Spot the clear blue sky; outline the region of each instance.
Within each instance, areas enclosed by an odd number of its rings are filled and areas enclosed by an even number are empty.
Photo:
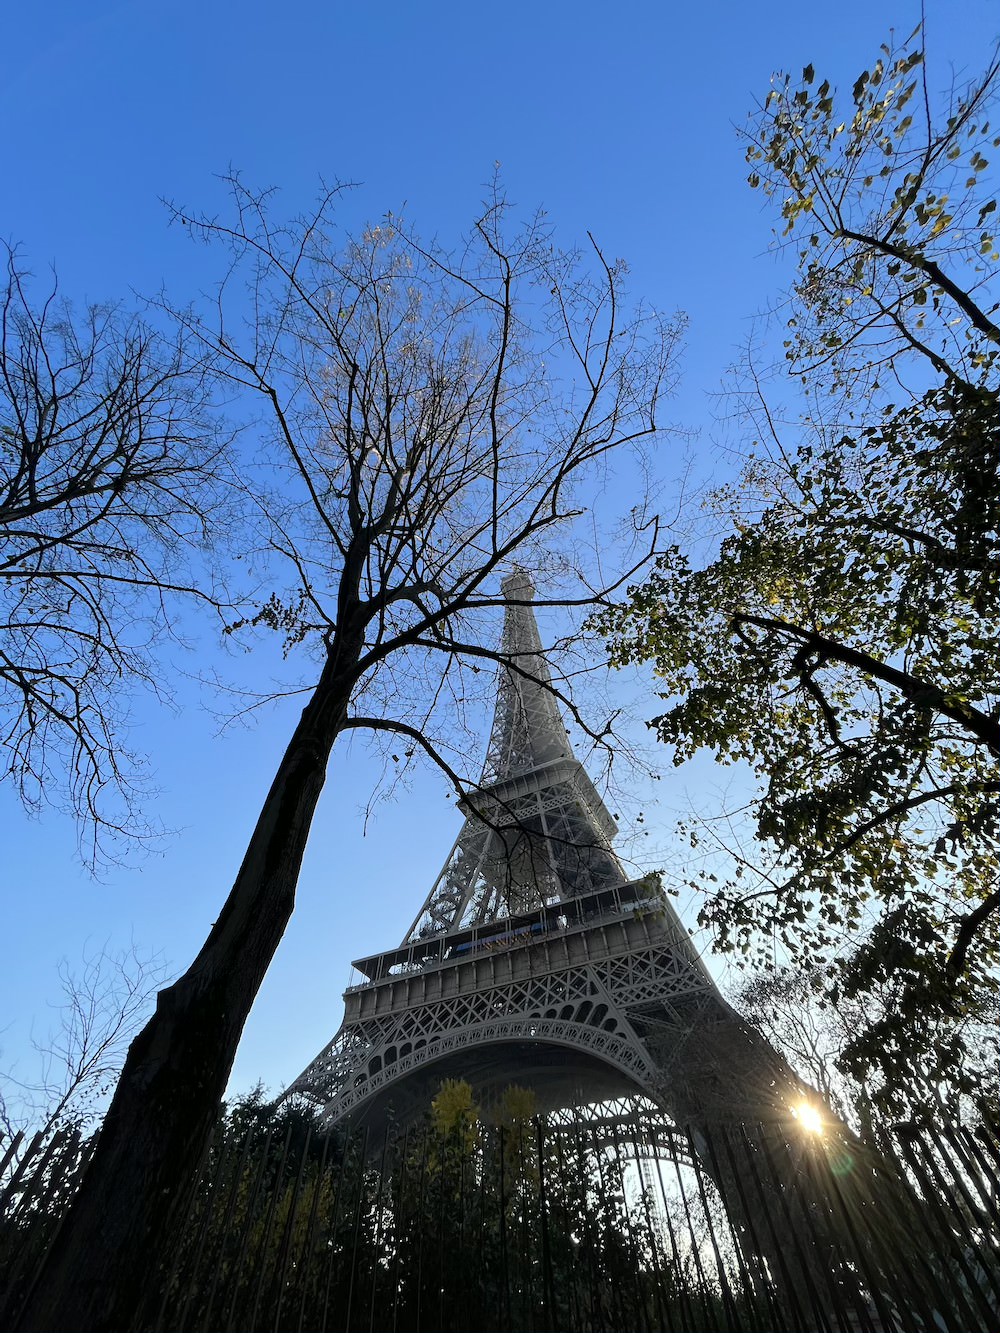
[[[210,256],[167,227],[161,197],[210,211],[221,196],[214,175],[236,166],[254,184],[280,186],[289,213],[309,202],[319,177],[360,183],[349,203],[360,221],[402,205],[423,232],[454,235],[470,221],[497,161],[512,198],[526,208],[545,207],[566,242],[592,231],[610,254],[630,260],[633,288],[663,308],[687,310],[691,325],[674,420],[697,431],[704,467],[711,467],[712,393],[746,334],[751,316],[781,291],[782,271],[768,251],[770,220],[749,188],[734,126],[766,92],[771,71],[814,63],[819,74],[847,86],[893,29],[904,38],[920,19],[917,0],[843,0],[836,6],[799,3],[543,0],[486,6],[448,0],[345,5],[338,0],[285,0],[284,4],[50,0],[5,14],[0,235],[20,243],[36,272],[56,264],[64,292],[77,300],[118,298],[166,287],[180,300],[213,279]],[[179,676],[177,713],[140,705],[130,743],[151,755],[160,790],[159,818],[177,831],[161,856],[94,884],[76,862],[74,829],[54,814],[29,822],[9,793],[0,791],[0,1050],[29,1077],[28,1034],[45,1032],[59,958],[77,959],[86,945],[136,943],[160,950],[176,971],[190,962],[228,891],[296,710],[278,707],[253,729],[219,735],[194,686]],[[397,943],[439,869],[461,822],[437,777],[426,772],[363,828],[363,804],[379,770],[356,743],[338,745],[307,854],[297,912],[250,1019],[234,1073],[234,1088],[290,1081],[338,1027],[350,958]],[[928,0],[928,30],[933,82],[975,72],[1000,23],[998,0]],[[206,641],[177,667],[192,674],[217,648]],[[680,804],[689,778],[671,773],[665,805]]]

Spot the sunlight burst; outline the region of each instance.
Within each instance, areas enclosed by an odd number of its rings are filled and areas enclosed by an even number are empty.
[[[804,1130],[813,1134],[819,1134],[823,1132],[824,1126],[824,1121],[818,1110],[807,1102],[801,1102],[797,1107],[793,1108],[793,1113],[799,1121]]]

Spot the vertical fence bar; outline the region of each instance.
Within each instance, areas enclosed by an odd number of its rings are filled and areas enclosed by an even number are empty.
[[[0,1161],[0,1180],[24,1139],[24,1130],[18,1130],[14,1134],[9,1145]],[[2,1205],[2,1199],[0,1199],[0,1205]]]
[[[366,1126],[361,1149],[356,1161],[357,1183],[357,1201],[353,1212],[352,1243],[347,1297],[344,1316],[344,1328],[346,1333],[350,1328],[358,1260],[358,1253],[361,1230],[366,1179],[366,1170],[368,1159],[368,1128]]]
[[[710,1326],[712,1322],[712,1315],[709,1303],[709,1286],[703,1267],[698,1239],[695,1233],[687,1191],[684,1182],[683,1172],[678,1161],[677,1180],[683,1208],[696,1271],[698,1275],[698,1284],[706,1325]]]
[[[790,1306],[797,1325],[805,1329],[809,1322],[807,1313],[802,1307],[797,1286],[793,1281],[785,1258],[784,1247],[779,1236],[770,1207],[764,1204],[764,1221],[770,1234],[771,1252],[780,1271],[781,1294],[782,1302]],[[743,1146],[745,1159],[758,1200],[765,1203],[765,1192],[758,1170],[754,1146],[744,1123],[740,1128],[740,1135]]]
[[[504,1327],[511,1327],[510,1275],[509,1268],[508,1242],[506,1220],[506,1126],[502,1124],[499,1127],[499,1187],[498,1192],[500,1248],[501,1266],[503,1278],[502,1290],[503,1294]]]
[[[32,1274],[25,1288],[23,1299],[17,1303],[19,1308],[23,1306],[38,1282],[49,1250],[59,1234],[70,1206],[94,1151],[96,1140],[94,1135],[78,1149],[75,1162],[67,1169],[68,1180],[63,1181],[68,1196],[54,1224],[50,1225],[47,1220],[38,1244],[35,1237],[24,1237],[23,1248],[26,1255],[35,1259]],[[4,1270],[7,1290],[0,1299],[0,1309],[5,1309],[6,1318],[11,1319],[16,1311],[4,1308],[20,1267],[7,1265]]]
[[[543,1289],[545,1301],[545,1317],[543,1326],[545,1333],[551,1333],[554,1327],[555,1295],[550,1244],[544,1158],[543,1130],[541,1119],[537,1116],[534,1121],[536,1134],[539,1178],[539,1205],[541,1228],[543,1279]]]
[[[16,1164],[10,1180],[0,1193],[0,1213],[7,1211],[8,1201],[14,1197],[21,1180],[25,1175],[29,1165],[38,1152],[45,1137],[43,1131],[37,1131],[33,1136],[25,1152]],[[63,1131],[57,1130],[50,1141],[48,1151],[50,1153],[63,1136]]]
[[[40,1158],[31,1173],[27,1174],[27,1166],[37,1154],[44,1136],[40,1130],[33,1138],[25,1155],[18,1164],[8,1186],[0,1200],[0,1211],[4,1208],[8,1199],[20,1188],[20,1196],[11,1212],[11,1217],[27,1210],[34,1198],[40,1194],[45,1180],[45,1173],[52,1161],[72,1151],[79,1134],[76,1129],[64,1128],[55,1132],[41,1153]]]
[[[344,1142],[337,1177],[337,1182],[331,1209],[328,1242],[326,1270],[321,1321],[320,1326],[321,1333],[325,1333],[329,1327],[330,1297],[334,1268],[338,1258],[338,1223],[340,1216],[340,1204],[344,1189],[345,1178],[351,1158],[352,1146],[351,1138],[347,1135]],[[357,1149],[357,1138],[352,1148],[356,1155]]]
[[[521,1243],[520,1252],[521,1282],[527,1289],[527,1308],[531,1321],[531,1333],[535,1331],[535,1316],[537,1308],[534,1289],[533,1250],[530,1228],[530,1214],[532,1210],[529,1206],[531,1195],[526,1188],[527,1155],[525,1151],[524,1123],[519,1121],[517,1125],[518,1159],[518,1200],[520,1204],[521,1216],[520,1239]]]
[[[609,1210],[609,1195],[603,1161],[603,1146],[598,1139],[598,1130],[591,1129],[592,1152],[597,1173],[600,1204],[604,1233],[608,1231],[607,1220]],[[598,1252],[597,1258],[599,1270],[604,1273],[612,1316],[618,1327],[626,1327],[628,1323],[624,1306],[624,1295],[616,1283],[608,1282],[604,1257],[607,1247],[603,1246]]]
[[[373,1240],[373,1252],[371,1292],[369,1308],[369,1333],[374,1333],[378,1282],[380,1272],[379,1253],[383,1232],[383,1213],[382,1196],[387,1177],[386,1168],[389,1140],[389,1129],[387,1125],[384,1134],[380,1158],[375,1206],[376,1213]]]
[[[27,1164],[37,1153],[44,1139],[41,1131],[35,1134],[24,1157],[15,1169],[4,1200],[14,1199],[19,1186],[20,1192],[8,1214],[8,1221],[19,1224],[31,1218],[32,1207],[44,1202],[46,1196],[52,1192],[52,1163],[54,1158],[58,1165],[72,1153],[74,1142],[66,1129],[56,1131],[44,1149],[34,1170],[28,1175]],[[23,1241],[14,1260],[4,1266],[5,1285],[11,1290],[15,1288],[19,1278],[31,1260],[31,1247]],[[47,1184],[45,1178],[47,1170],[50,1175]],[[42,1226],[27,1229],[40,1231]],[[46,1241],[44,1245],[45,1250],[52,1241]]]
[[[973,1222],[980,1211],[963,1178],[963,1172],[947,1154],[933,1128],[928,1126],[924,1133],[935,1141],[930,1144],[925,1136],[918,1141],[920,1153],[929,1166],[943,1196],[952,1204],[951,1212],[956,1228],[964,1237],[964,1244],[972,1253],[981,1272],[993,1288],[995,1296],[1000,1300],[1000,1285],[994,1264],[983,1250]],[[988,1303],[981,1283],[977,1281],[974,1288],[989,1317],[995,1308]],[[947,1162],[951,1178],[950,1182],[946,1180],[935,1155],[935,1148],[939,1157]]]
[[[259,1258],[257,1279],[250,1321],[250,1327],[255,1330],[258,1326],[258,1312],[267,1270],[267,1254],[275,1212],[283,1181],[284,1171],[292,1136],[292,1124],[289,1120],[274,1183],[268,1202],[262,1236],[258,1249]]]
[[[418,1234],[417,1267],[415,1285],[415,1320],[414,1327],[415,1333],[420,1333],[423,1301],[423,1271],[424,1229],[422,1222],[425,1212],[425,1197],[429,1144],[429,1132],[425,1131],[422,1136],[418,1204],[418,1218],[421,1223]]]
[[[752,1273],[748,1265],[743,1246],[736,1230],[737,1224],[726,1205],[725,1197],[718,1191],[724,1217],[729,1229],[729,1237],[740,1279],[742,1304],[749,1312],[753,1321],[755,1333],[759,1330],[767,1333],[770,1321],[760,1318],[760,1308],[758,1301],[759,1274]],[[723,1179],[714,1134],[703,1129],[702,1134],[716,1182]],[[690,1150],[693,1160],[698,1160],[699,1156],[688,1131]],[[743,1323],[742,1319],[734,1319],[734,1330]]]
[[[921,1220],[932,1247],[938,1244],[951,1260],[957,1262],[973,1298],[978,1297],[989,1323],[980,1325],[972,1305],[959,1283],[951,1281],[950,1294],[954,1304],[951,1311],[947,1309],[948,1293],[939,1280],[935,1280],[935,1285],[942,1300],[942,1313],[950,1322],[952,1313],[963,1322],[955,1328],[965,1333],[972,1333],[982,1327],[983,1333],[993,1333],[996,1312],[983,1301],[974,1277],[956,1240],[947,1216],[942,1209],[934,1181],[929,1179],[914,1151],[910,1135],[900,1135],[898,1141],[903,1154],[921,1188],[925,1205],[929,1207],[937,1225],[935,1234],[928,1218],[921,1209]]]
[[[727,1160],[728,1176],[736,1190],[743,1214],[742,1220],[750,1239],[749,1254],[744,1251],[748,1262],[756,1265],[757,1277],[771,1311],[772,1318],[781,1333],[789,1333],[783,1302],[779,1300],[775,1288],[775,1282],[766,1265],[763,1246],[758,1236],[754,1215],[748,1204],[742,1174],[737,1163],[729,1133],[724,1133],[723,1144]]]
[[[712,1220],[712,1212],[704,1182],[698,1154],[695,1150],[693,1140],[688,1129],[687,1139],[696,1180],[709,1234],[710,1242],[714,1255],[718,1280],[728,1323],[732,1333],[737,1333],[737,1317],[735,1303],[716,1236]]]
[[[457,1252],[460,1257],[460,1264],[464,1265],[467,1248],[466,1235],[466,1179],[468,1162],[472,1154],[463,1150],[460,1156],[459,1169],[459,1196],[458,1200],[459,1214],[459,1231]]]
[[[12,1221],[21,1232],[21,1242],[14,1259],[5,1263],[3,1268],[4,1282],[3,1305],[13,1302],[13,1308],[6,1310],[6,1316],[11,1319],[21,1310],[35,1288],[48,1251],[61,1230],[68,1209],[93,1150],[92,1140],[89,1147],[81,1144],[79,1131],[73,1128],[56,1131],[31,1174],[25,1177],[26,1162],[23,1158],[13,1176],[18,1185],[24,1181],[19,1198],[7,1214],[8,1226]],[[64,1183],[69,1176],[69,1198],[54,1221],[45,1212],[45,1203],[51,1203],[59,1185]],[[43,1136],[39,1133],[33,1137],[26,1158],[37,1156]],[[31,1269],[31,1278],[25,1285],[20,1298],[15,1301],[17,1286],[23,1272]],[[32,1224],[30,1220],[33,1205],[38,1219]],[[13,1182],[7,1198],[14,1198]]]
[[[395,1167],[396,1197],[394,1239],[394,1258],[392,1282],[393,1292],[392,1321],[392,1329],[394,1333],[398,1326],[400,1283],[400,1264],[402,1248],[401,1238],[406,1232],[406,1220],[403,1211],[403,1202],[405,1198],[406,1179],[409,1157],[409,1129],[403,1133]]]
[[[648,1275],[640,1266],[641,1247],[636,1238],[636,1232],[628,1202],[627,1192],[625,1184],[625,1164],[622,1159],[621,1142],[618,1124],[612,1125],[612,1142],[614,1146],[616,1165],[621,1183],[624,1216],[629,1230],[630,1251],[635,1260],[631,1264],[636,1282],[637,1308],[641,1308],[647,1330],[654,1328],[648,1297]],[[651,1252],[655,1272],[655,1253]],[[642,1182],[640,1174],[639,1181],[641,1188]],[[660,1325],[662,1331],[662,1319]]]
[[[829,1252],[831,1261],[827,1271],[827,1284],[841,1333],[854,1333],[859,1325],[861,1333],[882,1333],[875,1328],[856,1276],[852,1271],[852,1263],[844,1247],[840,1228],[835,1225],[834,1212],[828,1191],[821,1182],[814,1151],[806,1151],[803,1156],[801,1171],[813,1189],[814,1206],[822,1208],[827,1230],[825,1237],[819,1234],[812,1210],[798,1193],[797,1198],[815,1253],[821,1254],[824,1248]],[[849,1306],[853,1306],[853,1313],[856,1324],[851,1325],[851,1311]],[[837,1261],[837,1272],[833,1271],[832,1261],[835,1256]]]
[[[632,1133],[632,1147],[635,1160],[635,1167],[640,1179],[642,1203],[655,1283],[655,1297],[661,1333],[675,1333],[674,1323],[670,1309],[669,1301],[665,1300],[665,1275],[661,1264],[662,1252],[662,1244],[657,1236],[653,1222],[651,1202],[640,1160],[640,1148],[655,1151],[649,1144],[640,1144],[640,1129],[635,1116]]]
[[[496,1168],[494,1159],[499,1145],[496,1141],[496,1133],[491,1133],[485,1146],[479,1174],[479,1238],[475,1246],[476,1253],[482,1253],[487,1239],[487,1175]],[[476,1283],[479,1290],[479,1317],[482,1322],[487,1315],[487,1309],[492,1315],[492,1321],[496,1323],[496,1309],[489,1309],[486,1298],[488,1288],[484,1266],[476,1272]],[[499,1286],[493,1290],[493,1303],[499,1296]],[[495,1261],[496,1257],[491,1248],[490,1260]]]
[[[266,1173],[268,1157],[273,1134],[273,1124],[269,1123],[266,1128],[263,1142],[261,1146],[251,1192],[247,1200],[246,1212],[237,1242],[234,1270],[225,1326],[228,1333],[233,1329],[233,1321],[236,1310],[244,1261],[249,1245],[254,1210],[263,1179]],[[253,1133],[252,1126],[247,1132],[250,1137]]]
[[[206,1326],[210,1326],[212,1313],[226,1254],[226,1242],[232,1228],[232,1222],[240,1186],[247,1168],[251,1142],[252,1133],[249,1129],[244,1136],[239,1156],[236,1163],[221,1225],[219,1229],[219,1239],[204,1319]],[[157,1326],[159,1328],[163,1315],[162,1304]]]
[[[834,1214],[843,1228],[854,1250],[854,1260],[863,1276],[883,1329],[895,1331],[900,1325],[887,1303],[887,1299],[899,1299],[900,1293],[888,1294],[887,1279],[891,1279],[892,1267],[885,1264],[885,1251],[875,1210],[869,1207],[866,1214],[852,1205],[827,1155],[814,1158],[815,1169],[831,1202]],[[930,1328],[936,1328],[933,1313],[923,1304],[919,1318]],[[865,1225],[865,1235],[859,1234],[862,1221]]]
[[[773,1188],[767,1199],[769,1220],[775,1199],[784,1221],[786,1233],[797,1251],[807,1297],[812,1306],[821,1333],[832,1333],[824,1308],[816,1288],[813,1259],[819,1255],[810,1253],[808,1247],[803,1247],[792,1221],[787,1199],[789,1188],[782,1180],[768,1140],[767,1127],[761,1125],[758,1134],[759,1150],[766,1164]]]
[[[314,1127],[309,1123],[300,1152],[299,1164],[294,1184],[276,1267],[277,1273],[274,1307],[273,1333],[278,1333],[282,1309],[284,1302],[284,1289],[290,1252],[293,1242],[294,1231],[303,1178],[307,1168]]]
[[[438,1235],[437,1258],[437,1304],[438,1310],[437,1327],[441,1330],[444,1326],[445,1251],[445,1243],[447,1211],[447,1167],[449,1155],[445,1137],[442,1133],[438,1138],[440,1153],[439,1169],[437,1173],[438,1201]]]
[[[995,1181],[1000,1175],[1000,1148],[997,1138],[993,1132],[992,1127],[988,1127],[984,1122],[976,1127],[974,1138],[981,1146],[993,1163],[992,1174]]]
[[[978,1194],[977,1208],[994,1227],[1000,1229],[1000,1193],[995,1178],[991,1186],[989,1165],[974,1136],[967,1131],[944,1125],[942,1131],[958,1157],[969,1181]]]
[[[183,1244],[180,1238],[194,1222],[199,1206],[199,1193],[204,1190],[206,1197],[201,1203],[202,1215],[195,1240],[186,1257],[189,1265],[185,1294],[177,1316],[177,1328],[182,1329],[187,1326],[188,1316],[199,1289],[203,1256],[212,1221],[213,1202],[220,1190],[223,1168],[229,1155],[229,1146],[224,1141],[215,1171],[211,1172],[212,1151],[217,1135],[213,1136],[203,1156],[185,1216],[179,1227],[174,1260],[163,1280],[163,1298],[157,1318],[158,1325],[164,1311],[164,1304],[169,1298],[169,1293],[179,1271],[182,1260]]]
[[[570,1212],[570,1195],[566,1184],[569,1178],[565,1161],[563,1135],[560,1129],[553,1134],[561,1186],[563,1224],[566,1246],[574,1246],[575,1224]],[[567,1326],[574,1328],[582,1326],[583,1321],[578,1282],[578,1274],[580,1266],[576,1261],[575,1251],[569,1250],[573,1260],[567,1264],[567,1297],[566,1302],[568,1313]],[[575,1188],[576,1179],[572,1181]]]
[[[324,1137],[303,1249],[304,1260],[303,1268],[313,1269],[312,1258],[314,1254],[320,1199],[327,1186],[327,1162],[333,1129],[328,1129]],[[298,1315],[296,1326],[298,1333],[302,1333],[306,1306],[311,1283],[318,1294],[318,1289],[313,1272],[308,1271],[303,1274]]]
[[[670,1244],[676,1279],[677,1300],[684,1333],[689,1333],[696,1328],[697,1322],[682,1259],[675,1232],[672,1211],[672,1201],[668,1199],[663,1174],[661,1156],[656,1157],[656,1166],[665,1223]],[[680,1171],[675,1138],[671,1136],[669,1143],[670,1158],[674,1171],[675,1181]]]

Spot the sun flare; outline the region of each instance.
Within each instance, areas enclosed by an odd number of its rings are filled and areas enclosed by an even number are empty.
[[[804,1130],[813,1134],[819,1134],[823,1132],[824,1126],[823,1118],[815,1107],[807,1102],[802,1102],[793,1109],[793,1113],[799,1121]]]

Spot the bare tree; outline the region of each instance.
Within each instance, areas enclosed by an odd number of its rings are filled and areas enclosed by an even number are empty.
[[[91,306],[79,313],[60,297],[54,283],[37,304],[16,252],[7,247],[6,282],[0,292],[0,743],[4,749],[0,777],[12,781],[31,812],[48,802],[65,805],[77,815],[91,862],[109,849],[108,834],[140,832],[146,827],[137,784],[143,764],[122,743],[130,683],[162,690],[150,650],[171,630],[177,595],[219,606],[206,561],[210,517],[222,499],[223,441],[210,409],[208,382],[186,350],[184,335],[166,338],[115,306]]]
[[[55,1006],[56,1022],[44,1037],[31,1037],[39,1065],[31,1077],[20,1077],[17,1068],[0,1074],[0,1123],[8,1134],[28,1126],[46,1135],[67,1122],[90,1130],[99,1119],[120,1072],[129,1045],[152,1008],[155,995],[167,976],[161,959],[134,946],[113,952],[106,947],[86,952],[77,968],[64,958],[57,969],[63,1000]]]
[[[636,549],[615,580],[587,582],[581,561],[546,561],[556,536],[569,547],[571,521],[586,507],[579,481],[618,449],[656,436],[655,408],[668,376],[676,326],[648,312],[623,309],[621,265],[607,263],[595,244],[586,257],[558,252],[538,219],[508,237],[505,204],[494,199],[455,255],[424,244],[392,218],[355,239],[337,238],[333,192],[324,195],[312,217],[282,227],[272,223],[263,197],[231,180],[235,218],[228,222],[175,215],[199,236],[228,248],[230,263],[213,321],[180,315],[185,336],[198,339],[220,375],[258,398],[266,410],[260,439],[268,474],[282,477],[284,504],[271,503],[272,547],[291,575],[289,591],[274,595],[256,618],[315,648],[316,682],[268,793],[233,888],[202,950],[184,976],[160,994],[155,1015],[132,1046],[90,1167],[22,1320],[26,1329],[126,1327],[154,1256],[184,1207],[185,1190],[211,1132],[245,1019],[293,908],[301,859],[333,744],[347,729],[373,728],[431,756],[461,789],[462,777],[436,743],[451,709],[485,664],[525,670],[492,647],[503,597],[499,585],[515,558],[534,569],[543,587],[542,605],[589,606],[643,563]],[[655,541],[655,523],[643,536],[648,551]],[[560,571],[565,592],[550,591]]]

